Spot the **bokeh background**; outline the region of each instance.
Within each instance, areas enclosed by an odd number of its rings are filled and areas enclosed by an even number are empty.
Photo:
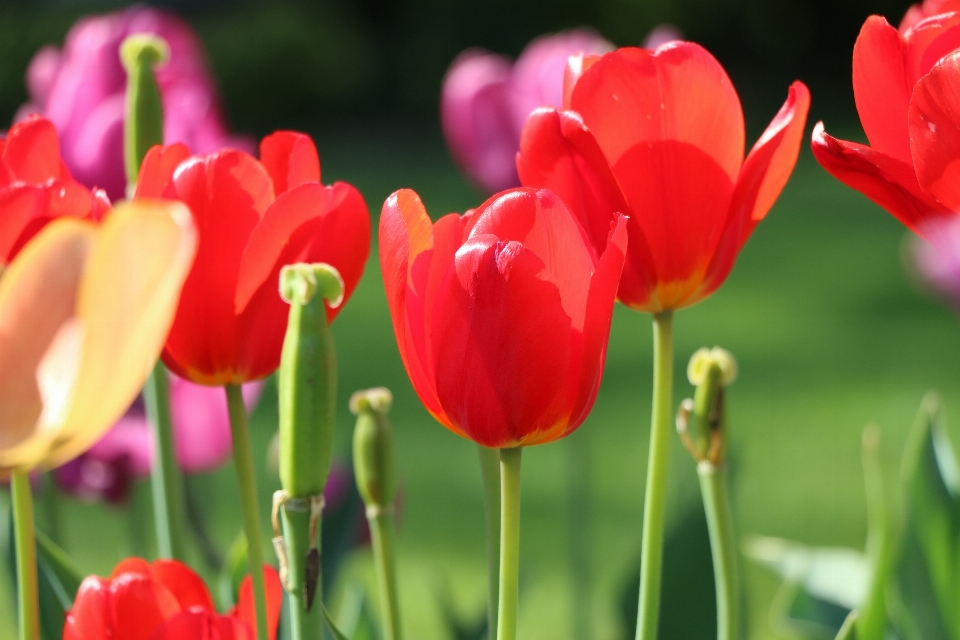
[[[185,16],[205,42],[233,130],[260,136],[282,127],[311,132],[320,150],[324,181],[345,180],[360,188],[375,218],[386,195],[402,186],[416,189],[434,217],[478,205],[482,196],[461,177],[446,151],[437,120],[440,81],[451,59],[469,45],[515,56],[537,34],[590,25],[618,45],[638,44],[653,26],[667,21],[710,49],[727,68],[743,100],[750,145],[769,122],[794,78],[805,80],[814,95],[808,129],[820,118],[837,137],[861,140],[850,84],[851,49],[864,18],[878,12],[896,24],[909,4],[901,0],[279,0],[186,0],[165,4]],[[728,281],[715,296],[676,316],[676,400],[693,392],[683,376],[687,358],[699,346],[723,345],[737,356],[742,374],[730,392],[734,501],[739,532],[781,536],[817,545],[863,547],[866,522],[860,455],[860,430],[870,421],[881,426],[883,460],[892,499],[902,446],[923,392],[934,387],[944,395],[948,418],[960,408],[960,326],[952,313],[918,288],[902,262],[904,230],[892,217],[820,170],[805,145],[796,173],[766,220],[756,230]],[[590,640],[630,639],[647,448],[651,375],[650,319],[618,306],[613,323],[606,375],[593,414],[579,431],[563,442],[527,450],[524,460],[520,635],[527,640],[572,640],[571,610],[586,609],[593,620]],[[434,423],[414,395],[396,352],[375,247],[363,281],[334,327],[341,372],[337,443],[339,456],[347,457],[353,422],[345,404],[352,390],[385,384],[395,391],[394,425],[404,495],[399,540],[402,611],[410,640],[446,639],[441,601],[470,618],[483,610],[485,578],[482,505],[475,447]],[[712,634],[712,582],[694,465],[674,441],[662,638],[709,638]],[[26,97],[22,76],[32,54],[43,44],[59,44],[77,16],[123,7],[119,2],[4,0],[0,5],[0,123],[7,123]],[[65,546],[84,571],[106,574],[129,551],[127,515],[114,507],[65,503]],[[241,526],[230,465],[201,479],[215,539],[225,549]],[[745,561],[746,613],[750,638],[788,638],[767,615],[780,579]],[[568,553],[571,521],[590,542],[590,576],[585,590],[574,589]],[[253,417],[254,440],[262,460],[276,424],[276,395],[271,385]],[[571,512],[567,491],[575,449],[587,452],[586,512]],[[371,584],[372,573],[368,554],[360,550],[347,562],[332,600],[351,584]],[[12,591],[5,565],[0,571],[0,639],[14,638]],[[261,505],[265,512],[278,481],[260,464]],[[149,514],[149,491],[139,486],[135,498]]]

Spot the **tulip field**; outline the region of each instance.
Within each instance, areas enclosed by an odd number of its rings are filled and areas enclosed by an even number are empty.
[[[865,15],[852,48],[850,91],[829,96],[829,74],[787,79],[788,54],[767,69],[730,61],[695,39],[703,20],[653,22],[639,42],[624,46],[593,27],[571,25],[532,37],[515,57],[466,43],[436,80],[438,118],[371,116],[377,109],[322,119],[303,102],[297,119],[258,123],[256,137],[232,127],[216,69],[228,49],[213,16],[265,10],[264,42],[288,32],[291,48],[263,49],[288,64],[307,25],[290,16],[345,17],[303,7],[184,11],[139,4],[77,19],[62,39],[33,48],[39,30],[17,40],[0,64],[0,87],[23,71],[23,99],[0,138],[0,640],[960,640],[960,379],[960,0],[923,0],[895,16]],[[360,20],[333,49],[362,52]],[[379,92],[406,73],[383,65]],[[389,9],[367,7],[370,31]]]

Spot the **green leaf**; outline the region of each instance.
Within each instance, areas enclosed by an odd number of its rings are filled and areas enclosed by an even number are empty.
[[[887,593],[896,549],[886,504],[879,451],[880,436],[878,427],[870,425],[864,429],[862,441],[862,459],[867,501],[868,527],[866,551],[871,569],[871,575],[866,597],[855,617],[857,640],[883,640],[889,627],[887,607]]]
[[[230,608],[236,603],[240,585],[248,570],[246,537],[241,530],[234,539],[229,548],[218,578],[218,588],[220,603],[223,608]]]
[[[336,640],[350,640],[350,638],[338,629],[329,612],[322,602],[320,604],[325,621],[331,633],[335,636]]]
[[[960,640],[960,465],[943,427],[938,397],[931,393],[924,398],[905,451],[902,480],[906,495],[906,527],[903,553],[899,569],[899,595],[901,606],[900,615],[905,621],[904,625],[924,634],[923,639],[941,637]]]
[[[859,640],[860,637],[858,633],[859,620],[858,611],[853,609],[847,617],[843,625],[834,640]]]
[[[83,579],[82,575],[68,555],[45,534],[41,531],[36,530],[38,561],[64,605],[64,609],[70,608]]]

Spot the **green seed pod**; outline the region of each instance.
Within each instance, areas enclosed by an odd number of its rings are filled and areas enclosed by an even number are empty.
[[[391,428],[387,416],[392,404],[392,395],[387,388],[375,388],[354,393],[350,400],[350,409],[357,416],[353,444],[354,469],[358,490],[368,508],[388,509],[393,503],[397,485]]]
[[[282,487],[291,497],[302,498],[321,494],[330,470],[336,406],[336,358],[333,340],[327,322],[325,299],[334,308],[342,302],[344,285],[338,271],[329,264],[297,264],[284,266],[280,275],[280,296],[291,305],[281,357],[278,383],[279,405],[279,471]]]
[[[121,44],[120,57],[128,76],[124,128],[124,161],[128,185],[135,185],[143,158],[152,146],[163,143],[163,119],[161,97],[154,73],[154,67],[165,63],[169,58],[169,48],[165,40],[153,34],[138,34],[127,37]]]
[[[692,402],[686,400],[680,411],[685,411],[684,419],[692,418],[691,424],[684,423],[684,432],[680,435],[691,440],[686,445],[698,460],[707,459],[715,463],[722,461],[725,436],[725,426],[724,389],[735,380],[738,372],[735,358],[727,351],[717,346],[712,349],[701,348],[692,356],[688,366],[688,380],[697,387]]]

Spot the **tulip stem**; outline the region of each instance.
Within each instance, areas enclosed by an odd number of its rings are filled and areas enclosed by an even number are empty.
[[[498,640],[515,640],[517,632],[519,572],[520,505],[521,501],[521,447],[500,449],[501,489],[501,519],[499,603]]]
[[[252,450],[249,435],[249,425],[240,385],[229,384],[225,386],[233,444],[233,454],[241,505],[244,530],[247,542],[247,559],[254,592],[257,640],[265,640],[269,639],[264,578],[260,518]]]
[[[393,513],[392,508],[368,507],[367,512],[380,595],[383,623],[383,632],[385,640],[401,640],[402,636],[400,620],[395,563]]]
[[[39,601],[33,500],[28,470],[19,470],[12,473],[12,483],[13,513],[17,564],[20,640],[39,640]]]
[[[739,593],[739,586],[737,566],[737,549],[725,467],[705,460],[699,463],[697,467],[710,538],[716,588],[718,640],[738,640]]]
[[[499,603],[498,579],[500,555],[500,450],[478,445],[484,501],[488,572],[488,640],[495,640],[497,636],[497,616]]]
[[[167,373],[163,363],[158,361],[144,389],[144,396],[147,414],[153,432],[155,457],[151,472],[151,483],[159,557],[185,561],[185,550],[182,535],[184,522],[182,502],[182,485],[176,460],[171,421]]]
[[[573,603],[571,613],[574,638],[585,639],[591,637],[590,560],[590,503],[589,466],[587,440],[590,431],[580,431],[574,439],[568,438],[564,442],[566,449],[566,473],[568,549],[571,572],[573,579],[572,591]]]
[[[288,568],[287,584],[290,608],[291,640],[324,640],[324,628],[322,600],[322,569],[319,552],[321,522],[319,514],[315,523],[311,523],[310,499],[301,499],[287,502],[280,510],[283,534],[286,545]],[[308,574],[311,569],[311,549],[314,550],[316,561],[312,593],[307,593]]]
[[[639,601],[636,640],[656,640],[657,634],[661,585],[667,476],[669,456],[669,441],[671,433],[673,359],[672,311],[665,311],[653,316],[654,360],[653,399],[643,526],[642,534]]]

